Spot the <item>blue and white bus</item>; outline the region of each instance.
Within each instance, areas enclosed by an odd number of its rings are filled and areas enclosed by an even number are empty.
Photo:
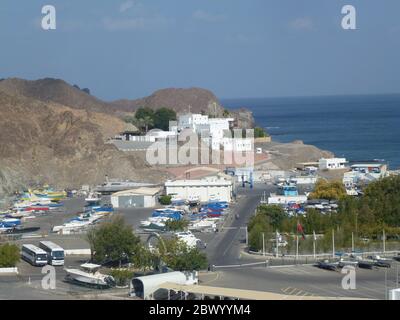
[[[39,245],[41,249],[45,251],[47,255],[48,263],[54,266],[63,266],[64,264],[64,249],[58,245],[52,242],[48,241],[41,241]]]
[[[26,261],[34,266],[42,266],[47,265],[47,261],[48,261],[47,257],[47,253],[43,250],[31,244],[24,244],[22,247],[21,255],[22,259]]]

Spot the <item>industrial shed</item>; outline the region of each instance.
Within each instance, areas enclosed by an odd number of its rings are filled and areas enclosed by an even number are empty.
[[[111,203],[114,208],[126,209],[129,208],[148,208],[155,207],[157,202],[157,195],[160,191],[160,188],[151,188],[143,187],[140,188],[123,191],[118,192],[111,195]]]
[[[151,275],[133,278],[131,282],[130,289],[130,296],[135,296],[144,299],[149,299],[154,298],[154,293],[158,290],[163,288],[163,284],[168,283],[175,285],[193,285],[198,283],[198,274],[196,271],[192,272],[177,272],[170,272]]]
[[[199,180],[185,180],[167,181],[165,184],[166,194],[174,196],[178,198],[187,200],[193,197],[197,198],[202,202],[208,202],[213,200],[231,202],[234,191],[234,185],[232,181],[218,177],[209,177]]]

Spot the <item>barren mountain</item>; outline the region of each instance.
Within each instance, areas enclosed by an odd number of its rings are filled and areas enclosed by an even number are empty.
[[[162,107],[165,107],[173,109],[179,113],[186,112],[201,113],[205,113],[217,116],[221,116],[224,109],[219,102],[216,96],[211,92],[207,90],[199,88],[190,88],[186,89],[176,88],[169,88],[160,90],[147,97],[135,100],[119,100],[114,102],[113,105],[121,108],[125,110],[130,109],[134,110],[140,107],[148,107],[154,109]]]
[[[33,81],[15,78],[11,78],[0,81],[0,90],[11,95],[18,95],[39,100],[43,102],[55,102],[72,108],[105,113],[114,113],[118,111],[125,111],[123,107],[119,108],[115,107],[111,104],[100,100],[75,86],[73,86],[62,80],[58,79],[48,78],[36,80]]]
[[[75,109],[82,110],[86,112],[93,112],[111,114],[121,118],[129,113],[132,113],[140,107],[148,107],[154,109],[162,107],[166,107],[174,110],[178,113],[190,112],[197,113],[204,113],[214,116],[223,116],[224,109],[216,97],[211,91],[200,88],[169,88],[156,91],[150,96],[134,100],[119,100],[112,102],[103,101],[88,93],[88,90],[81,90],[78,86],[69,84],[63,80],[50,78],[35,80],[27,80],[14,78],[0,80],[0,90],[10,95],[18,95],[48,103],[51,102]],[[252,114],[249,110],[244,109],[232,111],[231,115],[236,119],[239,127],[250,128],[255,123]]]
[[[106,174],[111,177],[123,179],[135,179],[139,181],[160,181],[164,175],[159,172],[151,170],[141,158],[119,152],[114,146],[104,143],[104,138],[101,126],[85,116],[76,115],[67,109],[54,111],[55,105],[17,95],[13,96],[0,91],[0,192],[9,192],[28,185],[48,183],[60,187],[79,187],[83,184],[95,184],[103,181]]]

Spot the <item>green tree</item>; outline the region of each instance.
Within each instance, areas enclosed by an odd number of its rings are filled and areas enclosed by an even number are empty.
[[[166,108],[159,108],[154,114],[154,127],[162,130],[167,131],[169,130],[169,122],[171,121],[175,121],[177,118],[176,112],[174,110]]]
[[[164,239],[165,250],[161,244],[158,248],[160,255],[161,260],[170,268],[174,270],[181,271],[188,271],[199,270],[207,268],[208,264],[207,256],[197,248],[188,247],[185,242],[175,239]]]
[[[269,217],[269,219],[272,226],[274,230],[278,229],[281,230],[282,228],[282,224],[285,218],[287,218],[287,214],[281,206],[275,205],[260,205],[257,209],[257,214],[267,215],[265,216]]]
[[[347,195],[346,190],[344,186],[341,181],[337,181],[329,182],[323,179],[319,179],[316,184],[314,190],[311,194],[310,197],[314,199],[339,200],[343,198]]]
[[[223,113],[223,117],[226,118],[228,118],[230,115],[230,111],[226,109],[224,109]]]
[[[262,250],[263,246],[263,233],[264,235],[264,242],[265,248],[268,241],[271,237],[273,232],[270,219],[267,215],[261,214],[257,214],[251,218],[248,224],[248,230],[249,236],[248,234],[249,248],[257,251]]]
[[[20,252],[19,247],[13,244],[5,243],[7,244],[0,245],[0,268],[2,268],[15,267],[18,262],[19,262],[20,258]]]
[[[86,237],[90,245],[92,253],[92,258],[95,262],[102,263],[109,261],[119,261],[120,265],[122,260],[131,258],[135,253],[140,243],[140,238],[133,234],[131,226],[127,225],[121,217],[115,217],[109,221],[104,222],[88,231]]]
[[[134,272],[130,270],[126,269],[112,269],[107,273],[110,275],[115,279],[117,285],[120,286],[125,286],[129,284],[129,281],[133,278],[134,274]]]
[[[165,224],[167,231],[185,231],[189,224],[190,223],[186,220],[183,219],[179,220],[168,220]]]
[[[135,118],[138,119],[143,119],[147,117],[153,119],[154,119],[154,110],[150,108],[146,107],[141,107],[137,109],[135,113]]]
[[[265,130],[266,129],[264,129],[260,127],[255,127],[254,130],[254,138],[260,138],[267,137],[269,136]]]
[[[136,248],[135,254],[131,256],[131,261],[135,267],[145,272],[148,270],[154,269],[159,263],[159,257],[156,253],[152,252],[149,248],[142,244]]]
[[[170,205],[172,203],[171,199],[172,201],[172,196],[168,195],[163,195],[159,197],[159,201],[161,205]]]

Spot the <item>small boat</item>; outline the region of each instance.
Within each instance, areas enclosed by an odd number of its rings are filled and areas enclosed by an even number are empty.
[[[342,267],[348,266],[357,267],[359,263],[358,261],[354,260],[348,260],[341,258],[338,264],[340,266],[338,267],[344,268]]]
[[[370,259],[374,261],[375,262],[375,266],[380,267],[390,268],[392,263],[392,259],[387,258],[383,258],[378,255],[372,255],[374,256],[369,256],[368,259]]]
[[[115,286],[116,284],[115,280],[112,276],[108,275],[102,274],[98,271],[101,267],[100,265],[89,263],[85,263],[80,266],[80,269],[72,269],[66,268],[65,270],[67,274],[65,278],[66,281],[69,282],[84,286],[107,289]]]
[[[359,268],[369,269],[373,269],[376,265],[375,266],[375,261],[374,261],[370,259],[362,259],[358,261],[358,264]]]
[[[95,192],[90,192],[88,196],[85,200],[88,204],[99,204],[101,200],[101,197],[99,193]]]
[[[339,266],[339,262],[329,262],[329,260],[321,260],[323,261],[318,261],[317,266],[318,267],[322,269],[330,270],[334,271],[338,271],[337,270]]]

